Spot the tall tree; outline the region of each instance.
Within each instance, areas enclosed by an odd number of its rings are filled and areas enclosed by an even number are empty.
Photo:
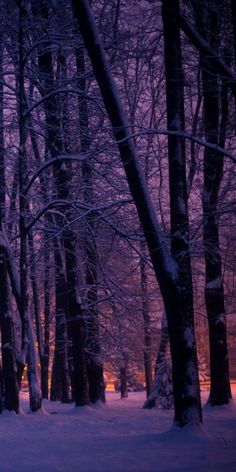
[[[97,253],[95,237],[96,229],[96,212],[91,211],[85,220],[85,232],[84,247],[86,262],[86,272],[85,276],[86,292],[87,318],[86,328],[87,348],[87,368],[89,388],[89,395],[91,403],[95,403],[99,400],[105,403],[105,389],[103,375],[103,369],[101,356],[98,311],[97,304],[98,300],[97,293]],[[76,61],[78,77],[78,87],[84,94],[78,97],[79,115],[80,148],[81,152],[87,152],[90,148],[89,125],[89,116],[86,95],[85,64],[84,49],[81,47],[76,53]],[[84,200],[91,208],[94,204],[93,175],[91,166],[89,162],[84,161],[82,164],[82,173]]]
[[[205,147],[204,152],[204,183],[202,195],[203,213],[203,233],[206,276],[205,287],[205,300],[208,320],[210,347],[210,370],[211,384],[209,401],[211,405],[218,405],[228,403],[231,396],[230,390],[225,308],[220,245],[218,208],[220,187],[223,175],[224,159],[223,155]],[[213,73],[203,55],[201,55],[202,85],[204,104],[203,116],[205,137],[208,142],[225,147],[225,132],[227,124],[228,106],[228,88],[224,81],[221,88],[218,73]],[[218,55],[220,33],[219,20],[221,2],[217,0],[199,5],[195,8],[196,24],[203,38],[207,39],[210,46]]]
[[[151,348],[151,323],[149,307],[148,292],[148,279],[146,263],[145,257],[146,253],[146,245],[143,240],[140,243],[141,258],[140,259],[140,270],[141,288],[142,306],[142,310],[144,330],[144,368],[145,376],[146,390],[147,398],[150,394],[152,389],[152,371]]]
[[[66,231],[62,231],[62,237],[59,238],[60,242],[60,253],[56,253],[56,284],[57,288],[56,293],[57,305],[60,309],[59,317],[61,318],[63,309],[63,316],[67,318],[71,333],[74,368],[74,391],[76,406],[86,405],[89,401],[88,392],[87,374],[84,344],[84,324],[83,313],[78,288],[78,278],[76,248],[76,235],[71,229],[67,227]],[[54,76],[53,57],[49,43],[49,50],[40,50],[38,61],[43,96],[49,94],[49,98],[45,97],[43,103],[46,120],[47,139],[46,144],[47,150],[51,158],[54,159],[63,151],[62,142],[58,100],[56,96]],[[70,169],[62,162],[55,161],[53,168],[53,175],[56,194],[58,198],[69,202],[69,183],[71,179]],[[35,15],[44,21],[48,21],[48,8],[47,4],[39,6],[32,3]],[[63,230],[64,217],[56,217],[56,226],[59,231]],[[64,279],[63,283],[61,278],[63,273]],[[63,266],[63,259],[65,263]]]
[[[0,317],[1,335],[2,357],[2,377],[1,386],[4,390],[3,399],[4,397],[4,402],[3,407],[9,410],[19,411],[19,396],[17,378],[16,355],[15,350],[14,327],[12,309],[10,297],[10,290],[7,269],[5,250],[0,246]],[[4,76],[3,67],[3,54],[4,48],[2,31],[0,34],[0,74],[1,78],[0,87],[0,232],[4,231],[4,224],[6,220],[6,190],[5,167],[4,125],[4,95],[3,80]]]
[[[185,235],[182,229],[173,242],[176,259],[175,261],[169,253],[159,227],[138,160],[136,152],[129,135],[129,128],[125,118],[113,78],[111,74],[88,1],[83,0],[78,3],[74,0],[73,5],[83,38],[88,51],[93,68],[112,127],[113,133],[118,146],[131,193],[134,200],[146,239],[156,276],[160,286],[166,309],[169,328],[173,368],[173,384],[175,408],[175,421],[180,426],[201,422],[201,414],[200,395],[193,324],[191,274],[189,264],[188,243],[184,243]],[[171,30],[173,26],[178,49],[179,42],[178,15],[179,15],[178,2],[171,1],[169,6],[164,7],[164,19],[166,40],[167,44],[173,36]],[[186,192],[184,177],[184,166],[183,155],[181,149],[182,145],[177,141],[181,166],[177,169],[180,180],[179,185],[183,187],[183,192]],[[184,211],[181,217],[187,232],[187,207],[182,192],[181,209],[184,207]],[[181,95],[177,97],[182,108]],[[181,58],[178,50],[178,62]],[[177,126],[181,126],[181,122],[177,121]],[[178,113],[175,118],[181,119]],[[187,252],[182,254],[182,248]],[[177,196],[177,189],[175,185],[175,191]],[[168,21],[172,22],[171,27]],[[181,259],[179,258],[181,250]]]
[[[29,311],[28,300],[27,261],[27,231],[26,224],[28,205],[27,198],[24,191],[25,190],[27,171],[27,163],[26,142],[27,136],[25,114],[25,96],[24,53],[24,13],[23,2],[19,0],[19,23],[18,36],[19,56],[18,67],[19,101],[19,155],[18,159],[19,185],[19,207],[20,215],[19,219],[20,241],[20,299],[19,308],[22,326],[22,348],[19,363],[19,381],[21,379],[26,361],[27,363],[27,372],[29,384],[30,400],[30,407],[32,411],[36,411],[41,408],[42,398],[39,382],[37,359],[32,322]]]
[[[192,362],[197,372],[197,365],[196,344],[194,332],[193,298],[190,253],[189,250],[189,223],[187,201],[186,166],[185,161],[185,142],[181,137],[168,136],[169,176],[170,212],[171,212],[170,219],[171,228],[170,232],[171,240],[171,252],[181,274],[181,284],[178,288],[180,294],[182,291],[182,299],[179,299],[183,320],[184,330],[182,334],[181,344],[186,344],[187,349],[192,350]],[[167,126],[169,130],[182,132],[185,128],[184,103],[183,77],[179,18],[179,0],[172,0],[168,2],[163,2],[162,11],[164,34],[165,67],[166,83],[167,113]],[[181,359],[183,355],[183,363],[186,355],[183,351],[183,347],[180,345],[178,351]],[[199,388],[199,381],[195,377],[195,383],[196,393]],[[188,377],[188,369],[186,364],[186,370],[184,375]],[[179,381],[185,383],[184,379],[180,377]],[[173,335],[170,330],[170,338]]]

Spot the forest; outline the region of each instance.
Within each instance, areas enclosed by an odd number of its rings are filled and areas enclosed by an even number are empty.
[[[31,413],[40,410],[44,399],[83,406],[106,402],[106,390],[115,384],[125,402],[130,390],[146,389],[145,410],[157,406],[174,410],[174,423],[179,427],[201,424],[203,420],[200,393],[202,381],[209,383],[208,404],[214,407],[229,404],[232,398],[230,381],[236,380],[235,260],[236,66],[236,2],[232,0],[92,0],[0,0],[0,328],[1,332],[0,411],[20,412],[20,391],[28,389]]]

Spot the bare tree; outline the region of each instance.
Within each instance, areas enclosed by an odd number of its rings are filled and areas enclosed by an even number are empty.
[[[219,223],[218,210],[220,185],[223,177],[224,157],[205,147],[204,152],[204,183],[202,196],[203,212],[203,233],[206,276],[205,291],[205,300],[208,318],[210,349],[210,365],[211,387],[209,401],[211,405],[217,405],[228,403],[231,396],[230,389],[228,356],[225,309],[220,243],[219,236]],[[201,53],[200,60],[202,75],[202,84],[204,103],[204,130],[206,140],[224,148],[228,115],[228,88],[223,79],[219,88],[219,75],[211,70],[205,57]],[[220,2],[216,1],[211,4],[199,4],[195,10],[196,22],[199,31],[203,38],[207,39],[210,46],[218,55],[220,33],[219,16]]]
[[[82,1],[79,3],[73,2],[76,15],[85,44],[87,48],[100,89],[112,126],[114,136],[119,148],[120,154],[124,167],[130,190],[135,203],[146,239],[153,265],[160,287],[165,304],[169,328],[173,367],[173,385],[175,405],[175,420],[178,425],[183,426],[190,423],[201,423],[201,415],[200,396],[193,325],[193,318],[191,296],[192,291],[191,282],[191,274],[189,264],[188,246],[183,240],[183,232],[175,242],[175,256],[178,256],[178,244],[180,244],[183,261],[176,261],[169,253],[161,233],[147,189],[145,185],[142,173],[134,147],[130,138],[128,125],[124,116],[114,81],[111,74],[92,14],[88,1]],[[170,21],[179,15],[177,2],[171,2],[170,11],[166,10],[165,22],[169,21],[166,14],[170,15]],[[187,212],[186,202],[183,198],[181,207],[185,209],[182,215],[185,224],[184,228],[186,232]],[[179,31],[175,23],[171,25],[178,40]],[[184,178],[184,169],[183,162],[181,158],[181,171],[180,178]],[[186,256],[182,255],[182,249],[186,250]],[[169,27],[166,23],[166,36]],[[177,125],[182,125],[178,120]]]
[[[3,248],[0,246],[0,318],[1,334],[2,356],[2,376],[1,387],[4,391],[4,402],[3,407],[9,410],[19,411],[19,396],[17,378],[16,356],[15,351],[14,326],[12,308],[10,297],[10,288],[7,270],[6,255]],[[5,168],[4,124],[4,100],[3,79],[4,75],[3,70],[3,34],[0,32],[0,74],[1,78],[0,89],[0,171],[0,231],[2,232],[4,228],[4,224],[6,220],[6,191]]]

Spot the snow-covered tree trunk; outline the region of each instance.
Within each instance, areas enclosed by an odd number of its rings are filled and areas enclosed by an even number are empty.
[[[224,295],[220,249],[219,229],[218,203],[220,186],[223,175],[224,157],[215,151],[205,147],[204,152],[204,183],[202,195],[203,213],[203,231],[205,266],[205,300],[208,320],[210,349],[210,373],[211,383],[209,401],[211,405],[227,404],[231,396],[230,389],[228,355]],[[207,62],[201,55],[202,86],[204,101],[204,125],[205,139],[209,142],[225,147],[225,132],[227,124],[228,107],[227,88],[226,83],[219,87],[219,77],[209,69]],[[219,44],[219,14],[220,2],[216,1],[216,11],[198,5],[195,13],[197,26],[201,34],[215,51],[218,52]],[[221,111],[221,123],[220,120],[220,109]]]
[[[7,271],[4,251],[1,248],[0,255],[0,322],[1,330],[2,352],[2,367],[4,391],[4,407],[8,410],[14,410],[17,414],[19,411],[19,391],[17,379],[17,375],[16,358],[14,338],[14,332],[10,294],[10,290]]]
[[[191,275],[188,250],[188,243],[184,244],[185,236],[181,227],[180,238],[181,260],[174,260],[169,253],[156,218],[153,207],[133,143],[129,136],[129,127],[124,115],[116,87],[108,65],[91,10],[89,2],[85,0],[78,2],[74,0],[73,5],[83,38],[91,60],[96,79],[98,83],[108,115],[110,119],[114,136],[118,146],[129,186],[140,220],[146,239],[154,269],[164,300],[167,316],[169,329],[173,368],[173,385],[175,409],[175,421],[180,427],[189,424],[199,424],[201,420],[200,394],[193,323]],[[186,224],[187,216],[186,202],[180,199],[182,217],[185,224],[184,230],[188,229]],[[172,21],[178,16],[178,11],[170,12]],[[184,171],[183,161],[180,166]],[[176,22],[173,26],[176,33]]]
[[[101,356],[97,302],[97,253],[95,237],[96,230],[95,225],[96,214],[92,212],[85,218],[84,241],[84,247],[86,263],[86,272],[85,276],[86,292],[87,317],[86,328],[86,344],[87,368],[89,388],[89,398],[92,403],[99,401],[105,402],[105,388],[103,376],[103,368]],[[89,125],[89,117],[86,97],[78,97],[79,113],[80,147],[81,152],[87,152],[90,148]],[[82,163],[82,175],[84,200],[90,206],[94,205],[93,186],[93,177],[90,163],[86,161]],[[76,61],[78,77],[78,88],[86,95],[85,67],[84,50],[80,47],[76,53]]]
[[[27,364],[27,374],[29,383],[30,403],[31,411],[36,411],[41,408],[42,400],[38,370],[38,360],[37,351],[35,347],[34,330],[32,321],[27,307],[27,345],[28,343],[26,354],[21,352],[17,359],[20,366],[20,372],[23,365]],[[7,269],[11,283],[12,291],[14,295],[19,313],[21,308],[21,290],[20,277],[15,262],[14,256],[5,232],[3,228],[0,238],[0,247],[4,250],[6,259]],[[18,377],[19,382],[22,380]],[[19,369],[18,371],[18,375],[19,377]]]
[[[0,315],[1,337],[2,359],[2,381],[0,386],[0,390],[4,390],[4,404],[2,401],[2,406],[9,410],[19,411],[19,394],[17,378],[16,355],[15,350],[13,318],[11,306],[9,281],[7,272],[6,257],[4,249],[0,246]],[[0,85],[0,231],[2,231],[6,216],[6,193],[4,143],[4,118],[3,114],[4,106],[3,96],[4,92],[3,85],[3,36],[0,31],[0,75],[2,78]]]
[[[198,410],[199,418],[201,417],[200,393],[194,324],[192,279],[189,246],[189,224],[187,200],[187,190],[185,156],[185,141],[180,137],[168,136],[169,185],[170,199],[171,247],[171,253],[178,267],[179,279],[176,286],[178,307],[172,307],[173,311],[172,316],[179,318],[180,325],[179,332],[172,332],[172,328],[169,324],[170,344],[172,355],[173,387],[175,410],[179,409],[182,402],[182,408],[188,410],[190,403]],[[179,0],[171,0],[162,4],[162,12],[164,35],[164,42],[167,112],[167,126],[169,130],[177,130],[181,133],[185,128],[183,78],[179,18]],[[189,397],[186,402],[178,397],[176,390],[178,383],[182,383],[188,391]],[[184,367],[184,371],[179,367],[181,363]],[[175,358],[176,354],[179,358],[177,363]],[[176,417],[180,416],[177,411]]]
[[[50,258],[48,254],[47,245],[44,249],[44,349],[43,356],[41,364],[41,382],[42,394],[43,398],[48,399],[49,372],[50,340],[50,332],[51,310],[51,300],[50,293],[51,295],[50,282]],[[46,238],[44,238],[44,242],[46,243]]]
[[[170,354],[168,349],[169,343],[169,338],[167,321],[165,312],[163,312],[162,320],[161,325],[161,333],[159,346],[156,360],[154,382],[150,394],[145,402],[143,407],[146,409],[150,409],[156,407],[167,409],[173,408],[174,405],[173,398],[172,371]]]
[[[79,292],[79,286],[76,249],[77,238],[74,230],[68,225],[63,231],[62,243],[65,253],[65,263],[68,304],[67,320],[71,335],[73,358],[74,390],[74,394],[76,406],[83,406],[89,403],[88,377],[86,361],[85,346],[85,331],[84,312],[82,307],[82,303]],[[70,189],[69,184],[72,178],[71,168],[63,163],[59,163],[54,165],[54,177],[58,198],[69,201],[70,193]],[[55,150],[60,150],[60,144],[59,140],[60,130],[59,126],[55,127],[54,121],[54,137],[52,155],[53,157]],[[73,220],[73,214],[68,210],[67,218]],[[54,112],[56,109],[56,103],[54,103]],[[61,225],[63,226],[64,221],[61,221]]]
[[[44,337],[43,334],[40,301],[39,297],[40,293],[39,287],[37,281],[37,276],[35,256],[33,236],[31,230],[30,230],[28,234],[28,240],[30,256],[30,270],[33,302],[34,308],[36,331],[37,340],[40,363],[41,384],[42,394],[42,398],[48,398],[49,355],[49,347],[50,313],[50,302],[47,300],[48,296],[48,287],[50,282],[49,277],[48,266],[49,262],[47,253],[47,259],[45,258],[44,262],[45,278],[44,276],[45,294],[45,305],[44,328]]]
[[[19,201],[20,219],[19,223],[20,239],[20,280],[21,302],[19,307],[21,322],[21,332],[22,340],[20,357],[18,357],[18,380],[21,381],[26,361],[29,343],[28,330],[28,297],[27,274],[27,240],[26,221],[27,204],[24,192],[25,177],[27,173],[27,165],[25,144],[26,142],[26,136],[24,112],[24,102],[25,98],[24,85],[24,71],[23,60],[24,62],[23,49],[24,36],[23,29],[23,8],[21,0],[19,3],[19,29],[18,33],[19,49],[19,66],[18,77],[19,99],[19,142],[18,165],[19,191]]]
[[[41,408],[42,404],[42,394],[40,386],[40,380],[38,366],[39,361],[37,351],[35,347],[35,337],[32,319],[31,320],[30,315],[28,315],[29,319],[28,331],[29,339],[29,346],[27,354],[27,373],[29,388],[30,411],[35,412]]]
[[[144,367],[146,387],[146,393],[148,398],[151,392],[152,388],[152,372],[151,349],[151,323],[149,310],[148,293],[148,284],[146,266],[145,260],[146,250],[146,246],[145,242],[141,241],[140,244],[140,250],[141,254],[140,263],[141,292],[142,302],[143,328],[144,326]]]
[[[20,240],[20,305],[18,306],[21,318],[22,334],[22,347],[20,356],[18,357],[19,367],[19,380],[21,380],[24,367],[27,360],[27,369],[29,382],[30,406],[32,411],[36,411],[41,408],[42,398],[39,382],[38,369],[38,364],[35,345],[32,321],[30,317],[28,305],[27,259],[27,234],[26,221],[28,205],[27,198],[24,191],[26,182],[27,170],[26,137],[26,125],[24,113],[25,105],[24,74],[24,38],[23,19],[24,15],[23,2],[19,0],[19,29],[18,33],[19,55],[19,68],[18,72],[19,94],[19,185],[19,206],[20,216],[19,220]]]
[[[42,343],[41,349],[39,349],[40,357],[41,381],[42,397],[48,399],[49,388],[48,390],[49,382],[49,363],[50,351],[49,347],[50,333],[51,309],[51,282],[50,278],[51,272],[51,253],[53,252],[49,243],[48,242],[50,230],[47,229],[54,223],[51,214],[46,214],[44,217],[45,230],[43,235],[44,257],[43,267],[44,273],[44,330],[40,329],[41,321],[40,315],[37,319],[36,311],[40,312],[40,310],[36,308],[38,296],[38,292],[36,280],[36,264],[34,263],[34,269],[35,277],[33,277],[32,286],[34,295],[35,315],[38,322],[36,323],[38,341],[39,347]],[[29,132],[31,140],[32,148],[35,160],[40,166],[41,158],[39,148],[33,126],[31,122],[31,117],[28,117],[29,127]],[[47,188],[46,179],[44,175],[40,174],[39,178],[41,195],[43,201],[46,205],[48,192]],[[29,233],[29,247],[32,239],[32,247],[33,245],[33,238],[31,238],[31,230]],[[31,84],[31,90],[33,90],[33,84]]]
[[[73,358],[74,394],[74,398],[76,406],[83,406],[89,404],[89,395],[85,347],[85,333],[84,312],[82,308],[82,302],[79,294],[78,285],[77,260],[76,253],[76,238],[73,231],[67,230],[64,234],[65,258],[66,264],[67,284],[69,309],[69,314],[68,323],[71,335]]]
[[[50,399],[53,401],[60,400],[64,403],[70,402],[69,383],[68,347],[68,338],[66,322],[66,312],[68,309],[68,298],[66,279],[64,271],[61,252],[59,246],[59,242],[54,241],[54,254],[55,276],[55,293],[56,297],[55,316],[55,347],[53,365],[54,366],[53,371],[56,375],[56,379],[52,374],[52,381]]]
[[[49,353],[46,349],[46,344],[48,348],[49,339],[44,341],[43,336],[41,314],[39,294],[40,294],[39,287],[37,281],[37,277],[35,256],[33,236],[31,229],[28,234],[29,255],[30,265],[30,271],[33,303],[35,319],[37,341],[40,364],[41,386],[42,394],[42,398],[48,398],[48,375]],[[49,328],[48,325],[47,318],[46,316],[44,321],[46,333]],[[45,275],[48,277],[48,274]],[[49,283],[49,280],[46,281]],[[48,337],[49,335],[45,336]]]
[[[61,234],[60,243],[62,250],[65,250],[65,256],[66,284],[63,288],[64,294],[68,298],[68,302],[64,307],[64,314],[69,325],[72,341],[75,401],[77,406],[81,406],[89,403],[88,394],[87,376],[84,346],[84,324],[80,298],[78,293],[77,262],[75,251],[75,236],[72,230],[69,229]],[[49,98],[44,100],[43,104],[45,112],[46,121],[47,143],[47,148],[51,158],[56,158],[62,149],[62,139],[60,129],[61,131],[58,113],[58,102],[56,96],[54,94]],[[53,91],[55,85],[54,80],[53,58],[51,50],[45,50],[40,48],[38,62],[40,76],[41,88],[44,96]],[[58,197],[66,200],[69,196],[69,192],[68,181],[71,179],[69,169],[62,163],[55,162],[53,169],[53,175],[56,193]],[[40,16],[42,20],[48,20],[48,9],[46,3],[42,8],[35,4],[32,4],[35,17]],[[62,259],[59,254],[55,256],[57,260],[56,274],[57,279],[64,270],[62,263]],[[62,229],[64,222],[62,216],[55,219],[58,228]],[[56,296],[60,296],[59,291],[56,291]],[[59,303],[59,299],[56,303]]]

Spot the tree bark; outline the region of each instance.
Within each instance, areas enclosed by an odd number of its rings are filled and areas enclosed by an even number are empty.
[[[49,371],[50,349],[49,343],[50,339],[51,303],[51,282],[50,278],[51,274],[51,263],[50,258],[52,250],[51,249],[50,243],[48,243],[49,233],[47,229],[53,222],[51,215],[45,215],[44,217],[45,229],[43,237],[44,241],[44,251],[43,253],[44,261],[44,329],[40,336],[40,328],[41,320],[39,315],[37,324],[39,328],[37,332],[38,340],[38,345],[40,346],[39,340],[41,339],[42,345],[40,358],[41,374],[41,380],[42,398],[48,399],[49,389],[48,390],[49,380]],[[40,165],[41,161],[41,158],[35,132],[34,132],[30,117],[28,119],[30,123],[29,130],[31,140],[32,148],[36,162]],[[47,201],[47,193],[48,195],[46,179],[44,175],[40,174],[39,178],[40,184],[41,196],[45,205]],[[36,308],[37,304],[36,269],[35,263],[33,263],[35,276],[35,281],[33,284],[33,289],[35,302],[34,304],[36,309],[35,312],[36,320],[37,318],[37,312],[40,310]],[[30,236],[31,230],[29,233],[29,246],[31,240]],[[31,91],[33,94],[33,84],[31,84]],[[32,248],[33,246],[33,238],[32,240]]]
[[[204,180],[202,196],[203,214],[203,232],[205,267],[205,300],[208,320],[210,349],[210,374],[211,382],[209,402],[212,406],[229,403],[231,397],[229,375],[228,355],[223,281],[222,274],[222,265],[221,261],[218,219],[218,202],[220,186],[223,175],[224,156],[206,147],[204,153]],[[218,74],[209,69],[207,61],[201,55],[202,85],[204,101],[204,129],[206,141],[224,146],[225,142],[225,131],[227,123],[227,86],[223,85],[224,100],[221,107],[222,121],[220,126],[220,91]],[[202,36],[207,39],[211,47],[217,52],[219,46],[219,2],[215,2],[218,12],[210,9],[208,13],[198,6],[196,13],[196,24]]]
[[[86,334],[87,344],[86,348],[87,354],[87,369],[89,388],[89,398],[92,403],[99,401],[105,402],[105,388],[103,376],[103,368],[101,356],[98,313],[97,304],[97,253],[95,237],[96,228],[95,225],[96,213],[92,212],[85,218],[85,236],[84,247],[86,263],[86,272],[85,276],[86,290],[86,300],[88,320],[86,326]],[[79,110],[80,148],[82,153],[88,151],[90,147],[89,126],[89,121],[87,103],[86,97],[80,97],[78,98]],[[94,203],[93,186],[93,178],[91,166],[88,162],[82,162],[82,168],[83,190],[85,202],[92,207]],[[85,67],[84,52],[81,47],[77,52],[76,59],[79,89],[86,94]]]
[[[3,248],[0,248],[0,316],[1,336],[2,358],[0,389],[2,392],[2,397],[1,406],[9,410],[14,410],[17,414],[19,411],[19,395],[17,379],[16,354],[15,352],[14,327],[10,296],[10,290],[6,262],[6,257]],[[4,107],[3,96],[4,92],[3,85],[3,81],[1,81],[0,86],[0,231],[2,231],[5,218],[6,218],[6,192],[5,169],[4,130],[4,118],[3,113]],[[3,37],[1,32],[0,35],[0,75],[3,80]]]
[[[4,408],[8,410],[14,410],[17,414],[19,411],[19,391],[17,379],[17,373],[15,349],[14,336],[14,331],[11,308],[10,291],[7,270],[4,251],[1,248],[0,261],[0,322],[1,330],[2,352],[2,374],[4,390]]]
[[[42,400],[41,392],[39,383],[37,359],[32,322],[30,318],[28,303],[27,265],[27,237],[26,220],[28,204],[27,199],[24,193],[24,187],[26,183],[27,167],[27,158],[25,145],[26,143],[26,126],[24,114],[25,101],[24,78],[24,53],[23,6],[22,1],[19,1],[19,29],[18,33],[19,51],[19,72],[18,76],[19,88],[19,205],[20,217],[19,221],[20,239],[20,294],[21,296],[19,308],[22,327],[22,348],[20,358],[18,358],[19,364],[18,374],[20,382],[23,372],[24,367],[27,360],[27,371],[29,383],[30,407],[32,411],[36,411],[41,408]]]
[[[131,193],[135,203],[146,239],[154,269],[165,304],[169,328],[173,368],[173,382],[175,405],[175,421],[180,427],[189,424],[197,424],[201,422],[200,392],[199,388],[195,341],[193,331],[193,317],[191,301],[192,289],[189,268],[188,246],[184,246],[188,256],[178,264],[169,253],[160,230],[139,163],[135,149],[129,135],[129,128],[123,113],[121,104],[115,84],[110,71],[88,1],[84,0],[78,1],[74,0],[73,5],[83,38],[91,60],[96,79],[98,83],[108,115],[110,119],[114,136],[118,146]],[[181,237],[179,246],[183,247],[183,242]]]
[[[151,334],[151,323],[149,311],[148,295],[147,288],[148,284],[147,277],[145,260],[146,244],[141,240],[140,247],[141,252],[140,265],[141,289],[142,305],[142,309],[144,332],[144,354],[143,352],[144,360],[144,367],[146,387],[146,394],[148,398],[151,393],[152,389],[152,372],[151,349],[152,345]]]
[[[69,383],[69,376],[68,353],[68,338],[66,322],[66,313],[68,309],[68,295],[66,279],[63,268],[62,257],[60,253],[59,243],[55,241],[54,259],[55,271],[55,280],[56,302],[55,312],[56,316],[55,321],[55,343],[54,362],[57,373],[58,371],[61,387],[60,389],[61,393],[61,402],[66,403],[70,402]],[[51,399],[52,401],[52,394]]]
[[[49,373],[50,348],[50,323],[51,319],[50,298],[50,262],[49,253],[46,246],[44,249],[44,351],[42,360],[41,365],[41,382],[42,394],[43,398],[48,399]],[[44,241],[46,243],[45,238]]]
[[[176,382],[180,382],[193,392],[188,401],[192,403],[198,411],[199,417],[201,419],[200,393],[194,324],[192,278],[189,245],[189,227],[185,156],[185,141],[180,137],[168,136],[169,186],[170,199],[171,251],[172,255],[178,266],[181,280],[177,290],[180,296],[178,300],[180,315],[181,313],[179,340],[177,333],[173,333],[169,326],[170,343],[172,359],[174,402],[176,395],[176,387],[174,379],[177,375]],[[185,129],[184,99],[182,63],[179,18],[179,0],[171,0],[167,2],[163,2],[162,11],[164,34],[165,73],[166,79],[167,117],[167,127],[171,130],[180,131]],[[179,356],[179,360],[184,366],[184,373],[175,362],[175,355]],[[177,408],[182,400],[178,399]]]
[[[161,334],[159,346],[156,360],[155,369],[155,373],[153,385],[152,390],[150,394],[144,404],[143,409],[149,409],[153,408],[157,405],[164,409],[168,409],[173,407],[173,396],[172,381],[169,374],[171,369],[170,362],[170,356],[167,356],[167,352],[169,341],[169,337],[166,316],[165,311],[162,317],[161,330]]]
[[[72,231],[67,229],[63,234],[61,241],[62,248],[65,249],[65,261],[67,285],[64,291],[67,289],[68,305],[69,310],[64,309],[71,332],[74,370],[74,378],[75,402],[78,407],[89,403],[87,380],[87,374],[84,347],[84,324],[81,303],[78,296],[77,263],[75,249],[75,236]],[[46,118],[46,122],[48,149],[52,158],[55,158],[62,149],[62,144],[58,111],[57,99],[54,95],[44,101],[44,107]],[[38,60],[40,76],[41,76],[42,93],[46,94],[54,89],[54,73],[51,52],[40,51]],[[55,163],[53,170],[53,175],[55,184],[55,188],[58,198],[68,199],[69,193],[68,182],[71,178],[69,169],[60,163]],[[47,6],[39,9],[34,4],[34,9],[35,15],[41,15],[42,19],[47,19],[48,15]],[[65,268],[57,266],[56,279]],[[62,229],[63,222],[61,218],[56,220],[58,228]],[[58,261],[58,257],[55,255]]]
[[[85,331],[84,314],[80,297],[79,298],[78,287],[77,260],[76,255],[76,238],[74,232],[69,230],[64,232],[64,240],[66,260],[67,286],[68,293],[69,311],[68,323],[70,328],[72,342],[73,362],[74,386],[74,394],[76,406],[83,406],[89,404],[89,395],[85,347]]]

